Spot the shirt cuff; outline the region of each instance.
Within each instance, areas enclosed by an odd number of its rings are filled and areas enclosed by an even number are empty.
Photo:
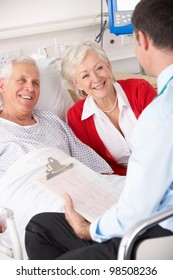
[[[105,242],[110,238],[108,237],[103,236],[105,235],[100,234],[99,229],[99,217],[98,219],[91,223],[90,226],[90,231],[91,239],[95,241],[100,243]]]

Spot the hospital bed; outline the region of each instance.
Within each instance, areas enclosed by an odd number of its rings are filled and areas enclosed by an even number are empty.
[[[7,220],[7,225],[9,222],[9,229],[13,228],[13,231],[9,230],[9,235],[5,232],[0,234],[0,243],[6,247],[0,246],[0,259],[8,259],[12,257],[16,259],[21,258],[21,255],[16,255],[16,250],[12,250],[15,245],[13,242],[12,236],[8,237],[11,232],[16,236],[16,227],[18,230],[18,234],[22,246],[23,258],[27,258],[27,256],[24,247],[24,230],[27,223],[32,216],[40,212],[53,211],[62,211],[62,204],[59,203],[49,195],[45,194],[37,189],[28,179],[38,168],[38,172],[43,165],[45,158],[47,160],[50,150],[47,154],[38,151],[39,153],[29,157],[20,164],[16,165],[9,175],[0,177],[0,205],[8,208],[3,210]],[[50,111],[59,116],[62,120],[66,121],[66,112],[74,103],[72,98],[63,83],[60,76],[58,63],[56,58],[42,59],[42,57],[35,57],[40,73],[40,94],[37,106]],[[59,151],[57,151],[59,160],[65,159],[65,155]],[[12,212],[6,209],[12,209],[15,215],[15,226]],[[0,94],[0,107],[2,102]],[[10,238],[12,241],[12,248],[11,245]],[[5,251],[5,255],[1,253]],[[34,168],[31,167],[35,164]]]
[[[14,215],[13,211],[7,208],[0,207],[0,215],[3,215],[4,217],[5,222],[6,226],[6,231],[7,229],[11,242],[11,247],[6,246],[0,243],[0,252],[1,252],[11,258],[17,259],[18,260],[22,260],[23,258],[22,250],[20,241],[14,218]]]

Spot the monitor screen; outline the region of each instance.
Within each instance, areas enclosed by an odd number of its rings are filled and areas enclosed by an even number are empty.
[[[138,3],[141,0],[108,0],[108,6],[109,22],[110,32],[116,34],[116,35],[131,34],[133,33],[133,28],[131,22],[131,16],[135,7]]]
[[[117,2],[117,11],[133,11],[135,7],[139,1],[140,0],[118,0],[114,2]]]

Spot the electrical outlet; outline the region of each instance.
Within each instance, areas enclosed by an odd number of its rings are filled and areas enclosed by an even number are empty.
[[[15,51],[1,52],[0,53],[0,68],[3,68],[4,64],[6,64],[9,59],[13,57],[17,57],[21,55],[21,50],[13,50]]]
[[[122,45],[129,45],[133,43],[133,35],[121,35],[121,41]]]

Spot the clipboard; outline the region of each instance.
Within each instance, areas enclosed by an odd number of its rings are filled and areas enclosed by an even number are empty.
[[[62,164],[57,160],[51,157],[48,157],[48,164],[46,165],[47,169],[46,168],[46,173],[48,173],[47,176],[47,180],[48,180],[71,168],[74,166],[73,163],[71,163],[64,165]]]
[[[122,180],[122,176],[112,175],[116,177],[115,178],[114,182],[109,181],[105,176],[95,172],[74,158],[73,157],[69,157],[60,163],[57,160],[50,156],[46,165],[46,170],[43,171],[32,176],[30,180],[40,187],[43,188],[50,193],[59,200],[64,201],[64,193],[66,192],[71,196],[75,210],[81,214],[85,219],[91,222],[94,220],[109,208],[117,203],[121,192],[124,186],[124,180]]]

